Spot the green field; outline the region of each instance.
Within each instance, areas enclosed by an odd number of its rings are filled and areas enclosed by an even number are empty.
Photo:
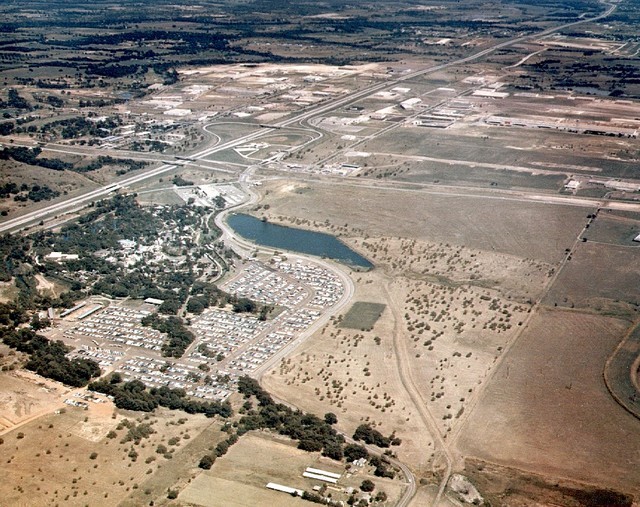
[[[344,317],[340,325],[343,328],[364,330],[368,330],[372,329],[386,307],[386,305],[377,303],[365,302],[355,302],[353,305]]]

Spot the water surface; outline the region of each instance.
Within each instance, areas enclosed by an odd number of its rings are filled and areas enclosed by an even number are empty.
[[[367,269],[371,269],[373,265],[368,260],[351,249],[334,236],[329,234],[282,226],[263,221],[250,215],[242,214],[232,214],[227,219],[227,223],[234,231],[244,238],[263,246],[333,259],[350,266]]]

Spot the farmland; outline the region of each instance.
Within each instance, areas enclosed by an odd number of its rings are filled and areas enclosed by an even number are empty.
[[[222,504],[237,507],[249,505],[280,505],[288,507],[303,506],[307,504],[304,500],[279,492],[269,490],[265,488],[267,483],[272,482],[308,491],[322,482],[302,477],[302,472],[308,467],[330,471],[345,476],[339,482],[339,487],[332,488],[332,495],[336,500],[342,496],[339,491],[350,487],[357,489],[363,480],[368,478],[376,483],[376,491],[384,490],[388,497],[388,502],[379,505],[394,505],[400,495],[401,485],[396,481],[374,477],[367,468],[352,468],[351,473],[346,474],[343,465],[314,453],[308,453],[294,448],[287,439],[275,438],[259,432],[248,434],[209,470],[198,476],[178,497],[179,501],[192,503],[206,507],[215,507]],[[259,458],[269,456],[268,460]]]
[[[502,363],[474,413],[461,433],[459,445],[466,454],[521,469],[594,483],[637,491],[640,486],[637,475],[627,464],[637,460],[636,449],[629,443],[635,440],[637,420],[616,403],[606,389],[602,375],[604,364],[617,345],[628,324],[619,320],[564,311],[545,310],[539,313],[511,350],[508,359]]]
[[[305,491],[307,499],[389,507],[484,505],[531,506],[631,505],[640,499],[637,402],[640,257],[640,157],[638,3],[594,0],[528,2],[301,2],[291,5],[266,0],[232,3],[148,1],[77,6],[64,2],[21,0],[1,6],[0,63],[0,228],[9,234],[0,243],[0,448],[2,452],[0,498],[10,505],[196,505],[203,506],[308,505],[307,500],[265,488],[270,481]],[[368,270],[286,250],[284,244],[246,240],[233,227],[232,214],[250,214],[252,221],[330,234],[373,264]],[[337,485],[325,487],[302,473],[309,466],[341,474]],[[352,439],[367,446],[350,448],[370,459],[345,459]],[[43,376],[78,384],[73,389]]]

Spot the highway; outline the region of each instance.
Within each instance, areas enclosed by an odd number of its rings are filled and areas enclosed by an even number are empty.
[[[607,9],[599,15],[567,23],[532,34],[519,36],[496,44],[464,58],[407,73],[393,79],[373,84],[361,89],[318,105],[307,108],[287,119],[266,127],[257,126],[255,131],[224,143],[220,142],[188,156],[195,161],[205,160],[210,155],[234,148],[266,136],[281,128],[299,125],[306,129],[304,122],[369,96],[381,90],[392,87],[412,79],[479,60],[496,51],[522,42],[547,35],[583,24],[595,22],[605,18],[615,11],[617,4],[603,1]],[[104,197],[115,191],[167,173],[182,166],[181,161],[174,164],[164,164],[152,169],[139,171],[134,175],[122,178],[112,183],[15,218],[3,221],[0,225],[0,232],[19,231],[50,216],[79,209],[93,201]],[[404,387],[414,402],[422,420],[443,454],[446,462],[446,468],[437,493],[430,505],[437,506],[441,503],[452,469],[454,458],[452,449],[459,434],[462,423],[446,444],[413,380],[406,355],[401,344],[396,344],[396,359]],[[245,255],[255,249],[255,245],[238,238],[224,223],[225,213],[220,213],[215,221],[223,232],[223,239]],[[410,468],[395,460],[395,465],[401,469],[409,486],[397,506],[405,507],[411,503],[416,491],[416,483]],[[324,264],[340,276],[345,286],[345,294],[337,306],[332,309],[332,314],[343,308],[351,299],[353,292],[353,282],[344,272]],[[291,351],[323,324],[331,316],[328,312],[315,326],[302,335],[273,360],[270,365]],[[255,169],[253,165],[240,175],[239,182],[250,195],[249,202],[244,202],[244,206],[255,203],[258,198],[248,184]],[[492,197],[498,199],[523,198],[503,195]],[[548,196],[538,196],[541,200],[552,199]],[[266,366],[258,374],[258,378],[267,370]],[[465,416],[466,420],[472,410],[467,410]],[[592,205],[592,202],[585,202],[581,205]],[[552,281],[558,276],[559,269]],[[51,151],[62,149],[55,147]],[[69,147],[68,152],[75,152]],[[480,398],[476,395],[475,402]],[[517,341],[517,336],[511,345]]]
[[[309,108],[288,119],[274,124],[272,129],[256,126],[256,131],[221,144],[219,143],[188,156],[197,161],[219,152],[236,147],[265,136],[280,128],[294,125],[344,106],[384,89],[404,82],[411,79],[478,60],[498,50],[530,39],[548,35],[561,30],[582,24],[597,21],[606,17],[615,11],[617,5],[603,1],[609,8],[603,13],[591,18],[586,18],[547,29],[537,33],[516,37],[500,43],[463,58],[412,72],[391,80],[371,85],[362,89]],[[136,175],[121,179],[113,183],[40,209],[9,220],[3,221],[0,225],[0,232],[18,231],[52,215],[79,209],[92,201],[106,196],[115,190],[129,186],[176,169],[182,164],[165,164],[153,169],[138,172]]]

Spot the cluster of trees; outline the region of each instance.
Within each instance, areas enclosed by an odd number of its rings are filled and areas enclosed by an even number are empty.
[[[15,235],[5,234],[0,237],[0,281],[10,281],[13,276],[24,273],[27,268],[26,264],[31,264],[30,247],[29,241],[26,238]]]
[[[205,309],[211,306],[224,306],[229,302],[230,295],[223,291],[213,284],[196,280],[191,287],[191,295],[187,304],[187,310],[191,313],[198,314],[202,313]]]
[[[34,83],[38,88],[47,89],[66,89],[70,86],[63,80],[47,79],[48,80],[39,79]]]
[[[163,356],[175,357],[178,358],[182,356],[187,348],[195,340],[195,335],[189,330],[185,326],[181,319],[175,316],[170,316],[166,318],[162,318],[156,314],[150,314],[142,319],[142,324],[155,329],[168,335],[168,340],[162,345],[162,352]]]
[[[93,210],[82,217],[76,223],[63,227],[61,233],[44,233],[38,237],[40,245],[51,248],[67,253],[90,254],[102,249],[117,248],[119,240],[135,238],[143,244],[154,240],[158,237],[159,222],[152,214],[144,210],[137,204],[133,195],[116,195],[112,199],[100,201],[93,206]]]
[[[108,379],[102,379],[90,383],[88,387],[90,390],[113,396],[116,407],[124,409],[149,412],[160,406],[175,410],[182,410],[191,414],[201,413],[209,417],[218,415],[224,418],[230,417],[233,413],[231,406],[228,402],[198,401],[187,397],[186,392],[182,389],[174,389],[164,386],[156,388],[148,389],[142,381],[134,380],[124,383],[121,374],[115,373]]]
[[[149,163],[142,161],[138,161],[131,159],[114,158],[109,156],[100,156],[93,161],[85,165],[76,167],[74,164],[57,159],[45,158],[38,157],[42,151],[39,147],[31,148],[16,146],[11,146],[5,148],[0,154],[0,158],[7,160],[12,159],[18,162],[58,171],[69,170],[81,173],[89,172],[97,170],[107,165],[123,166],[127,169],[122,172],[122,174],[145,167]]]
[[[84,117],[74,117],[50,122],[43,125],[36,132],[58,135],[64,139],[74,139],[82,136],[101,137],[106,137],[110,134],[112,130],[120,126],[120,122],[118,118],[110,117],[96,121],[92,121]]]
[[[25,367],[45,377],[76,387],[86,386],[92,378],[97,377],[101,374],[98,364],[91,360],[78,358],[70,360],[65,356],[71,349],[59,341],[51,341],[29,329],[8,329],[3,330],[2,340],[5,344],[17,350],[29,354],[29,359]]]
[[[227,453],[229,448],[237,442],[239,438],[236,433],[231,433],[228,438],[218,443],[211,454],[207,454],[202,457],[198,465],[201,468],[206,470],[210,469],[215,462],[217,458],[222,456]]]
[[[24,182],[20,187],[14,182],[8,182],[0,186],[0,198],[5,198],[9,197],[13,194],[17,194],[28,189],[28,187]]]
[[[88,65],[85,70],[87,75],[94,75],[111,78],[118,78],[135,75],[140,72],[146,72],[147,70],[146,66],[141,66],[136,64],[128,65],[118,63],[111,65]]]
[[[395,473],[391,467],[390,469],[389,463],[385,456],[380,457],[376,456],[371,456],[369,460],[369,464],[375,467],[374,474],[379,477],[391,478],[395,478]]]
[[[10,182],[0,186],[0,198],[6,198],[13,195],[15,201],[20,201],[25,202],[29,200],[36,202],[44,200],[49,200],[59,196],[60,192],[52,189],[46,185],[41,185],[35,184],[30,187],[24,183],[19,187],[14,182]]]
[[[360,445],[354,444],[344,445],[344,438],[325,420],[311,414],[306,414],[298,410],[293,410],[285,405],[274,402],[268,393],[261,388],[257,381],[244,375],[238,379],[238,391],[248,399],[254,397],[258,402],[258,408],[254,409],[248,405],[244,406],[248,413],[239,420],[237,433],[241,435],[250,430],[267,428],[298,441],[298,448],[311,452],[320,450],[323,455],[339,461],[349,453],[349,456],[368,456],[366,449]],[[335,421],[335,417],[329,417],[328,420]]]
[[[123,99],[115,99],[109,100],[101,99],[89,100],[85,100],[81,99],[79,102],[79,108],[97,108],[109,106],[116,104],[121,104],[127,102]]]
[[[83,166],[78,167],[73,169],[77,172],[82,173],[94,171],[100,169],[105,166],[122,166],[127,169],[123,171],[119,171],[119,174],[123,174],[127,172],[138,170],[148,165],[148,162],[129,159],[116,158],[109,156],[99,156],[97,159]]]
[[[229,49],[227,36],[221,34],[178,30],[174,31],[164,30],[145,30],[139,29],[134,31],[119,31],[115,33],[102,35],[91,35],[84,37],[77,37],[62,41],[56,41],[62,45],[75,48],[82,48],[93,47],[97,45],[104,45],[111,46],[124,44],[128,47],[134,43],[142,47],[148,47],[150,41],[172,42],[174,52],[181,55],[188,54],[194,54],[209,50],[225,51]],[[93,73],[102,66],[92,65],[87,69],[87,73]],[[119,63],[119,57],[113,56],[112,63]],[[142,65],[140,71],[147,71],[147,66]],[[110,74],[99,74],[110,77]],[[128,55],[126,59],[131,59]]]
[[[214,285],[206,282],[194,281],[191,290],[191,295],[187,304],[187,310],[192,313],[197,314],[201,313],[207,308],[211,306],[218,306],[222,307],[231,303],[234,313],[251,313],[258,314],[259,320],[266,320],[268,313],[272,310],[272,306],[266,305],[261,305],[248,298],[240,297],[224,292]]]
[[[0,158],[6,160],[12,159],[15,161],[31,165],[59,171],[73,169],[73,164],[58,159],[38,158],[42,150],[38,147],[32,148],[16,146],[9,146],[0,152]]]
[[[11,314],[15,316],[21,315],[19,321],[12,319],[16,325],[28,321],[27,312],[38,309],[46,309],[50,307],[71,307],[75,299],[84,296],[78,292],[79,287],[73,285],[70,291],[62,293],[57,299],[47,295],[39,294],[34,274],[39,270],[45,270],[45,266],[38,266],[32,256],[32,238],[24,236],[6,234],[0,237],[0,281],[7,282],[13,280],[18,292],[12,303],[0,304],[0,311],[5,315]],[[0,325],[12,325],[8,322],[0,321]]]
[[[14,329],[17,326],[28,321],[28,317],[26,313],[14,303],[10,302],[11,303],[0,303],[0,326],[4,326],[3,337],[10,329]]]
[[[356,429],[353,435],[353,439],[357,441],[361,440],[370,445],[375,445],[382,448],[387,448],[391,445],[400,445],[401,440],[393,435],[386,437],[381,434],[381,433],[373,428],[368,424],[361,424]]]
[[[60,108],[64,106],[64,100],[54,95],[48,95],[46,99],[47,103],[53,107],[58,108]]]
[[[0,135],[9,135],[14,131],[15,125],[13,122],[9,121],[10,122],[4,122],[0,123]]]
[[[19,95],[19,93],[13,88],[8,89],[8,97],[7,102],[2,104],[2,108],[11,108],[25,110],[30,110],[33,108],[26,99]]]
[[[175,175],[172,180],[172,183],[177,186],[181,187],[186,186],[193,186],[194,182],[190,180],[185,179],[179,175]]]

